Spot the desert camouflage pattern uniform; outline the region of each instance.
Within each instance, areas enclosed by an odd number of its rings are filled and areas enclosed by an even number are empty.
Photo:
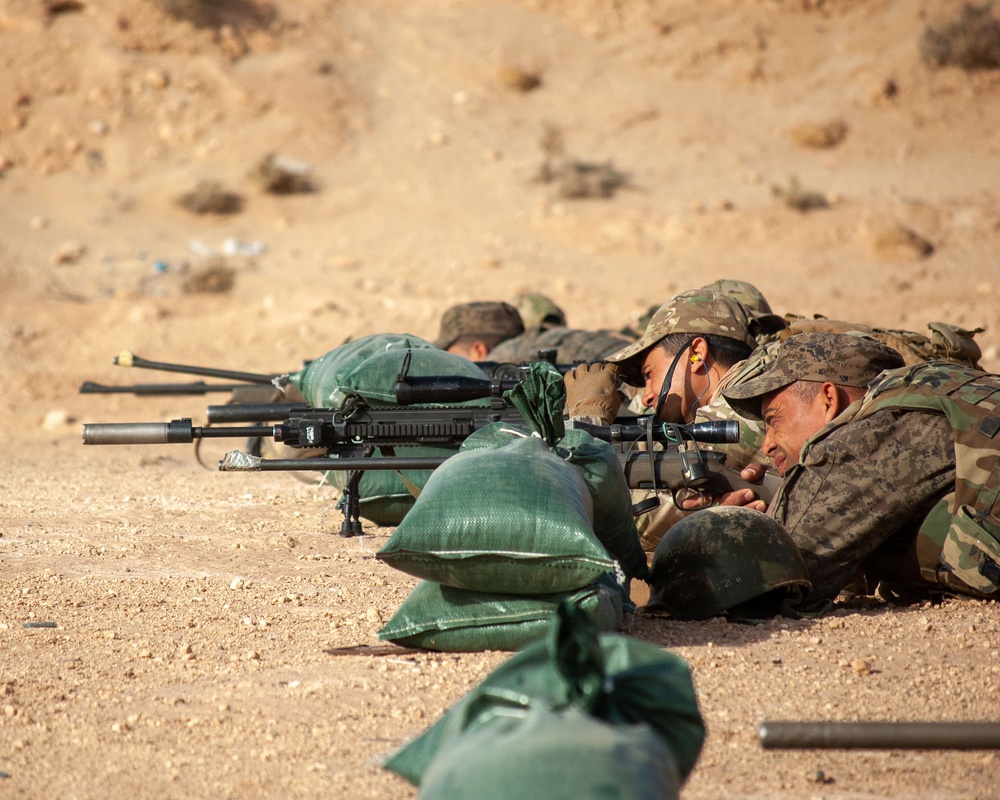
[[[681,333],[692,336],[715,335],[732,339],[754,348],[761,324],[753,313],[730,295],[720,293],[710,286],[679,294],[660,307],[649,321],[643,335],[637,342],[607,357],[607,362],[618,363],[624,382],[640,387],[644,382],[641,374],[642,354],[666,336]],[[711,398],[697,410],[694,421],[733,420],[740,422],[741,440],[735,444],[712,444],[703,446],[727,453],[726,465],[737,470],[754,460],[763,438],[763,428],[759,422],[741,418],[720,393],[739,374],[739,364],[728,370],[719,386],[714,387]],[[651,554],[665,532],[687,513],[676,507],[669,492],[659,492],[660,507],[637,518],[637,526],[644,549]],[[641,413],[648,410],[641,405],[641,392],[628,406],[629,413]],[[643,490],[631,493],[634,505],[655,495],[652,491]]]
[[[801,464],[793,467],[768,513],[787,528],[803,554],[814,586],[810,601],[834,597],[859,569],[887,585],[891,594],[934,588],[980,597],[1000,598],[1000,377],[945,362],[931,362],[884,373],[865,396],[805,444]]]
[[[519,363],[536,360],[540,349],[555,349],[558,363],[596,362],[630,344],[630,340],[618,334],[604,331],[590,331],[559,326],[548,328],[532,328],[519,335],[502,342],[492,349],[487,357],[488,361]]]
[[[726,452],[726,466],[739,471],[753,461],[771,466],[772,462],[759,451],[765,435],[763,425],[759,420],[748,419],[738,414],[721,394],[722,390],[731,385],[734,379],[738,377],[744,362],[740,362],[729,369],[710,400],[696,412],[695,422],[736,420],[740,425],[740,441],[732,444],[704,444],[703,448]],[[640,516],[636,521],[640,539],[647,553],[653,553],[668,529],[678,521],[692,512],[682,510],[676,507],[670,492],[659,492],[660,505],[652,511]],[[651,490],[633,490],[632,501],[635,505],[655,495]]]
[[[863,333],[893,348],[902,355],[907,366],[934,360],[943,360],[978,369],[981,349],[974,339],[975,334],[982,332],[982,328],[967,329],[947,323],[928,322],[929,336],[910,331],[873,327],[861,324],[819,317],[808,319],[789,314],[785,317],[789,326],[775,337],[782,340],[801,332],[824,332],[837,333],[858,332]]]

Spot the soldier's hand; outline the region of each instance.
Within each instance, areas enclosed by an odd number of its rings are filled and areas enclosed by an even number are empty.
[[[618,372],[616,364],[580,364],[564,376],[567,395],[567,405],[568,413],[571,418],[588,417],[600,418],[605,424],[611,424],[617,415],[623,399],[617,388],[618,384]]]
[[[767,504],[762,500],[757,499],[756,495],[752,490],[746,489],[732,492],[721,495],[717,498],[717,504],[723,506],[737,506],[744,507],[764,512],[767,508]]]

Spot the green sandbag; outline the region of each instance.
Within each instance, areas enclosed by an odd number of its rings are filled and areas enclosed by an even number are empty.
[[[578,469],[591,492],[593,499],[594,532],[607,550],[620,564],[627,577],[645,580],[649,578],[648,563],[638,536],[632,511],[630,495],[618,454],[610,444],[595,438],[583,430],[566,429],[554,452]],[[503,446],[527,435],[528,427],[507,423],[492,423],[471,434],[462,444],[461,450],[466,451]]]
[[[683,659],[652,644],[616,634],[597,634],[593,623],[584,612],[567,604],[561,604],[545,640],[532,644],[508,660],[444,714],[432,727],[388,757],[382,765],[415,785],[421,785],[431,763],[456,742],[480,730],[486,735],[512,720],[523,719],[535,707],[558,710],[573,706],[613,725],[648,724],[672,753],[681,778],[686,780],[695,765],[706,735],[687,664]],[[582,770],[586,763],[581,759],[578,765]]]
[[[315,407],[339,407],[348,394],[359,394],[375,407],[395,406],[395,387],[404,358],[410,353],[409,375],[421,377],[444,375],[457,375],[481,379],[485,376],[474,363],[462,357],[439,349],[429,342],[418,337],[406,334],[383,333],[366,336],[340,346],[313,360],[302,370],[289,376],[289,380],[297,386],[308,403]],[[467,404],[488,405],[487,399]]]
[[[442,351],[426,340],[407,334],[382,333],[365,336],[340,346],[313,360],[303,370],[289,376],[290,381],[297,386],[309,404],[315,407],[339,407],[348,394],[358,394],[374,407],[394,406],[397,377],[404,358],[410,353],[408,374],[414,376],[458,375],[482,379],[484,374],[473,363],[462,357]],[[407,483],[421,490],[430,476],[430,470],[404,471],[405,481],[397,472],[372,470],[362,475],[359,488],[359,512],[362,517],[381,526],[397,526],[412,506],[414,499]],[[453,447],[396,447],[398,456],[450,456],[456,451]],[[329,471],[324,481],[342,491],[349,475],[344,471]],[[488,400],[478,400],[458,405],[488,405]]]
[[[547,594],[578,590],[612,568],[613,562],[592,531],[592,496],[578,470],[550,451],[539,438],[517,439],[502,447],[459,452],[434,471],[413,507],[376,557],[393,567],[420,578],[453,587],[477,591],[516,594]]]
[[[451,652],[471,652],[489,650],[516,650],[544,636],[559,603],[566,600],[584,609],[595,621],[598,631],[615,632],[621,626],[625,602],[634,608],[610,576],[606,583],[591,585],[575,593],[531,596],[475,592],[443,586],[429,581],[422,581],[407,598],[389,622],[377,633],[380,640],[391,641],[404,646]]]
[[[420,800],[502,800],[534,798],[549,800],[671,800],[679,796],[681,781],[672,751],[648,724],[612,725],[572,707],[556,711],[539,706],[531,708],[523,719],[504,721],[464,736],[448,747],[431,763],[420,784]]]

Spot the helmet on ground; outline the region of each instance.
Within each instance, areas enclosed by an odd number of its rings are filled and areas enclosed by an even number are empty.
[[[779,523],[759,511],[738,507],[717,506],[692,513],[670,528],[656,548],[652,568],[650,607],[666,609],[676,619],[705,619],[725,613],[738,617],[759,618],[781,613],[784,601],[798,601],[812,588],[803,558],[790,536]]]
[[[567,326],[566,314],[548,297],[539,293],[523,293],[517,297],[514,303],[522,319],[525,329],[537,328],[548,329],[554,327],[563,327]]]

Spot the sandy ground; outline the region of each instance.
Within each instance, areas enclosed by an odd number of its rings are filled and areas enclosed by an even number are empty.
[[[372,558],[389,531],[369,528],[362,539],[340,539],[333,494],[280,475],[222,475],[200,469],[187,447],[82,448],[80,422],[200,418],[209,399],[78,395],[80,382],[170,381],[171,376],[116,369],[110,359],[124,347],[148,358],[263,372],[287,371],[351,337],[386,329],[434,337],[438,316],[451,303],[541,290],[558,300],[578,327],[617,327],[671,294],[724,276],[751,280],[776,309],[921,331],[932,319],[979,327],[986,368],[1000,370],[1000,101],[999,73],[928,68],[918,56],[921,32],[955,13],[951,2],[561,2],[219,2],[38,3],[0,2],[0,370],[0,430],[8,444],[0,485],[0,768],[0,789],[9,797],[414,796],[414,789],[376,767],[376,757],[423,729],[504,658],[504,654],[436,655],[379,647],[374,634],[414,584]],[[998,755],[982,752],[763,752],[755,741],[762,719],[995,720],[1000,668],[1000,615],[995,604],[956,602],[935,608],[843,607],[826,620],[745,626],[640,618],[634,634],[674,649],[691,662],[709,730],[708,744],[683,797],[997,797]],[[613,166],[628,182],[610,198],[572,200],[537,178],[545,156]],[[308,164],[317,191],[283,197],[264,193],[249,173],[270,152]],[[206,179],[243,198],[239,213],[194,215],[174,201]],[[784,202],[793,179],[829,206],[804,213]],[[231,288],[212,293],[194,279],[219,266],[233,270]],[[202,27],[166,15],[165,7],[200,9]]]

